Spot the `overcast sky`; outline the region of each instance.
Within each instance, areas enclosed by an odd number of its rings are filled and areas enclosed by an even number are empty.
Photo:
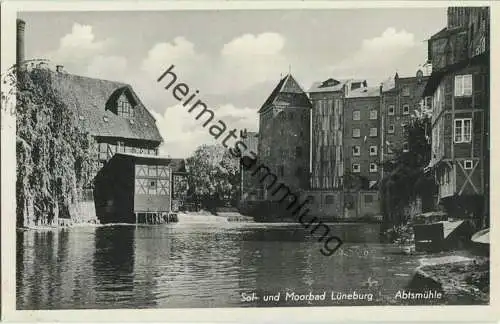
[[[288,73],[289,69],[306,91],[313,82],[332,78],[354,77],[367,79],[370,85],[377,85],[397,71],[401,76],[414,75],[419,66],[426,60],[428,38],[446,25],[446,8],[422,9],[368,9],[221,11],[104,12],[87,12],[19,13],[20,18],[26,20],[26,58],[49,58],[54,64],[63,64],[69,73],[130,83],[157,120],[157,124],[165,140],[162,153],[175,157],[186,157],[199,144],[210,142],[209,135],[176,100],[155,81],[172,63],[180,81],[187,83],[192,91],[199,89],[199,97],[217,112],[217,117],[233,128],[258,130],[258,110],[282,75]]]

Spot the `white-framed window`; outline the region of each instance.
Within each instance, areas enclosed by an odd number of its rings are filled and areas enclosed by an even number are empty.
[[[395,133],[395,126],[394,124],[390,124],[388,127],[388,133],[393,134]]]
[[[360,164],[358,163],[353,163],[352,166],[352,172],[355,173],[360,173]]]
[[[370,172],[377,172],[377,164],[375,163],[370,163]]]
[[[454,124],[454,139],[455,143],[466,143],[471,142],[472,126],[472,122],[471,118],[466,118],[462,119],[455,119]]]
[[[456,97],[460,97],[471,96],[472,94],[472,77],[471,73],[466,75],[456,75],[455,78],[455,95]]]
[[[371,110],[370,113],[370,120],[376,120],[378,115],[377,112],[377,110]]]
[[[471,170],[473,167],[473,161],[471,160],[465,160],[464,163],[464,169],[469,170]]]
[[[395,113],[395,106],[393,105],[389,105],[388,110],[388,115],[394,115]]]
[[[360,146],[356,145],[352,147],[352,152],[353,156],[360,156]]]
[[[408,104],[404,104],[403,107],[403,115],[407,115],[410,114],[410,108]]]
[[[355,110],[354,112],[353,110],[353,120],[358,120],[362,119],[360,117],[360,112],[359,110]]]
[[[403,152],[409,152],[409,146],[408,142],[404,142],[403,145]]]
[[[378,149],[377,146],[370,146],[369,151],[369,155],[372,156],[376,156],[377,154]]]
[[[352,132],[352,136],[355,138],[359,138],[360,136],[360,129],[358,128],[353,128]]]
[[[376,137],[377,135],[377,129],[376,127],[372,127],[371,129],[370,127],[370,134],[369,132],[370,137]]]

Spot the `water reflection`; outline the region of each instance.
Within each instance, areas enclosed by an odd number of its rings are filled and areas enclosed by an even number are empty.
[[[378,227],[369,225],[334,225],[331,232],[349,241],[344,247],[358,251],[369,251],[368,256],[356,251],[326,258],[319,252],[323,244],[301,227],[290,225],[228,224],[180,224],[152,226],[123,226],[77,227],[65,230],[40,232],[34,231],[19,232],[17,239],[17,305],[19,309],[129,308],[270,306],[284,303],[241,302],[241,293],[275,294],[279,292],[294,291],[298,293],[331,290],[342,291],[363,290],[362,283],[370,277],[380,281],[379,291],[394,291],[406,284],[409,278],[393,274],[411,274],[417,263],[407,256],[389,255],[378,241]]]

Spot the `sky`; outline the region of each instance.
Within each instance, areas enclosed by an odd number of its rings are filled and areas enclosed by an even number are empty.
[[[197,98],[202,100],[216,112],[216,118],[225,122],[229,128],[258,130],[258,111],[282,76],[290,72],[306,91],[316,81],[322,81],[332,77],[338,79],[353,77],[367,80],[369,86],[376,86],[397,72],[401,76],[413,76],[427,57],[427,39],[446,25],[446,8],[374,9],[280,10],[147,11],[129,12],[21,12],[18,16],[26,22],[25,37],[27,59],[36,58],[48,59],[54,64],[62,64],[68,73],[129,83],[152,114],[165,141],[161,147],[161,154],[173,157],[187,157],[198,145],[214,142],[208,133],[178,101],[155,80],[173,63],[178,82],[185,82],[192,91],[199,90]]]

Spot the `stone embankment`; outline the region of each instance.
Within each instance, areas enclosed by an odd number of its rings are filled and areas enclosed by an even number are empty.
[[[489,287],[490,283],[489,266],[489,258],[477,256],[469,258],[457,256],[447,256],[437,258],[423,259],[422,264],[417,270],[408,288],[412,290],[419,291],[433,289],[443,292],[448,304],[489,304]]]

